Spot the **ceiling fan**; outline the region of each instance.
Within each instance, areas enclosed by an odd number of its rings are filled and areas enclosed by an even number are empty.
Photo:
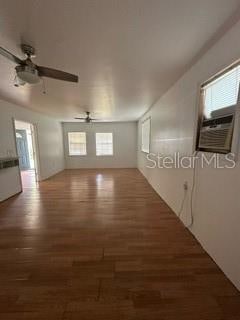
[[[91,118],[90,116],[90,112],[88,111],[86,111],[86,117],[75,117],[75,119],[80,120],[84,120],[84,122],[89,123],[93,122],[91,121],[96,121],[99,119]]]
[[[32,46],[25,44],[21,44],[22,52],[26,55],[26,59],[22,60],[2,47],[0,47],[0,54],[18,65],[15,68],[17,76],[19,82],[16,86],[20,85],[24,85],[26,83],[31,84],[35,84],[39,82],[42,77],[47,77],[60,80],[74,82],[78,82],[78,76],[69,73],[54,69],[37,65],[32,62],[31,58],[35,57],[35,50]]]

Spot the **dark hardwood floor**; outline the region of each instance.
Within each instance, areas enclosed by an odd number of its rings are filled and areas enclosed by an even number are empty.
[[[38,320],[130,320],[240,320],[240,294],[156,193],[137,170],[133,169],[108,170],[67,170],[40,184],[35,188],[28,188],[23,193],[0,204],[0,319],[5,320],[33,319]]]

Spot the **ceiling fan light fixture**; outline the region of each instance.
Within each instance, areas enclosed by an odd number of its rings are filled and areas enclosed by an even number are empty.
[[[18,78],[22,80],[24,82],[31,84],[36,84],[40,82],[40,77],[39,77],[37,69],[34,68],[30,66],[25,65],[21,65],[16,67],[16,71]]]

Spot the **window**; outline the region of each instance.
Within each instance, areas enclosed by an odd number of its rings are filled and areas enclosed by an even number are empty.
[[[150,118],[147,118],[142,124],[142,143],[141,150],[144,152],[149,153],[150,151],[150,125],[151,121]]]
[[[112,133],[96,133],[96,155],[98,156],[113,155],[113,137]]]
[[[84,132],[68,132],[68,137],[69,151],[69,155],[72,156],[81,155],[85,155],[87,154],[86,149],[86,133]]]
[[[204,118],[208,119],[214,117],[221,116],[225,114],[232,113],[234,112],[235,106],[237,104],[239,88],[240,80],[240,65],[238,64],[237,66],[229,68],[229,69],[216,76],[213,80],[209,80],[206,84],[203,84],[201,89],[202,95],[203,110],[203,114]]]
[[[234,126],[237,124],[235,115],[239,113],[239,96],[240,74],[240,64],[238,62],[213,77],[201,86],[201,95],[200,104],[202,113],[200,115],[197,138],[197,145],[195,149],[209,152],[226,154],[230,152],[235,153],[237,149],[237,144],[238,144],[236,132],[234,130]]]

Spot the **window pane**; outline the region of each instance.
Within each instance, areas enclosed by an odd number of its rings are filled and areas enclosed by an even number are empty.
[[[96,133],[96,154],[97,156],[108,155],[113,155],[113,140],[112,133]]]
[[[214,111],[226,108],[232,106],[236,105],[238,97],[239,86],[240,80],[240,66],[238,66],[233,69],[227,72],[218,78],[211,82],[203,88],[204,92],[204,114],[206,118],[210,118],[214,115]],[[226,109],[226,114],[227,114],[230,109]]]
[[[149,153],[150,149],[150,118],[146,120],[142,123],[142,151],[145,152]]]
[[[86,133],[84,132],[69,132],[68,135],[69,151],[69,155],[86,155]]]

